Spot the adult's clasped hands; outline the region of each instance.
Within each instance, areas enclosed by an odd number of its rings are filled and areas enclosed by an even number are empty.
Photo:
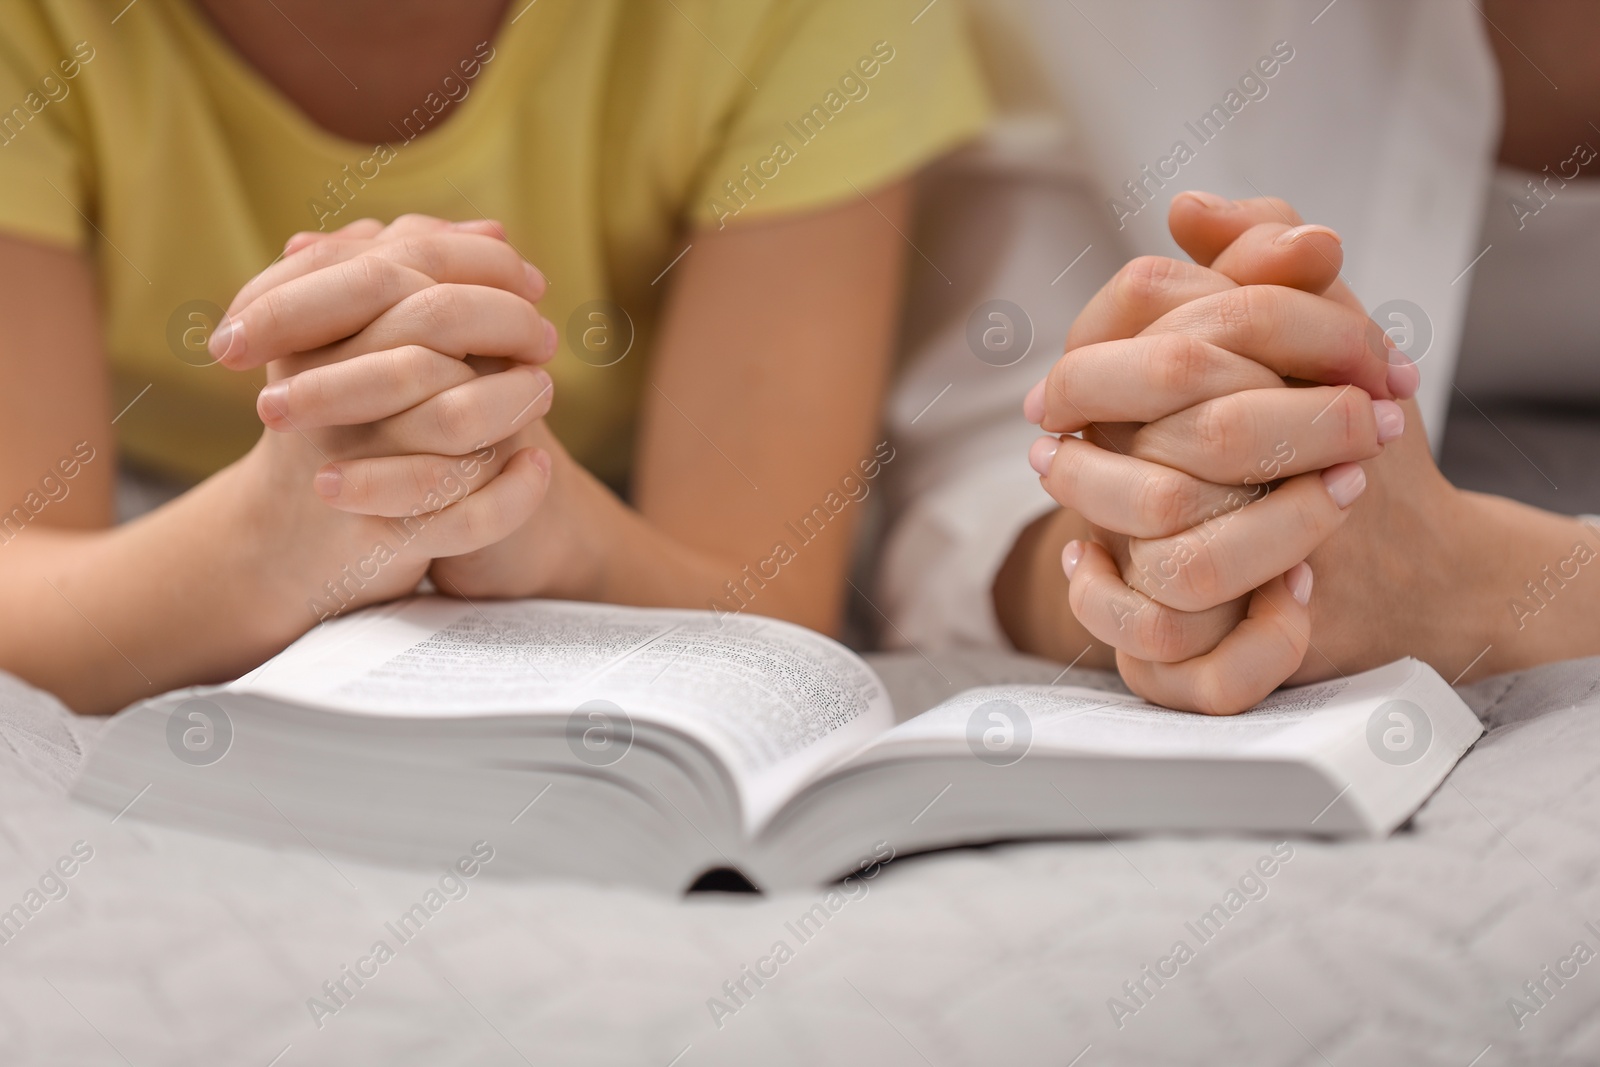
[[[1092,299],[1070,330],[1064,354],[1024,401],[1025,415],[1045,431],[1028,457],[1050,496],[1092,523],[1093,539],[1070,541],[1061,554],[1073,614],[1094,638],[1115,648],[1118,668],[1129,686],[1148,699],[1180,709],[1227,715],[1249,708],[1279,686],[1352,673],[1420,650],[1421,606],[1448,603],[1451,527],[1462,520],[1462,498],[1433,464],[1415,401],[1420,375],[1340,279],[1342,240],[1328,227],[1305,224],[1291,206],[1274,198],[1235,202],[1201,192],[1175,197],[1169,219],[1170,233],[1194,262],[1152,256],[1132,260]]]

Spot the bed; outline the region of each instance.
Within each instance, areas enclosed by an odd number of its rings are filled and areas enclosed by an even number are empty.
[[[277,850],[197,835],[75,805],[64,786],[94,726],[11,678],[0,679],[0,910],[23,904],[27,919],[0,917],[0,1061],[9,1067],[118,1064],[295,1065],[736,1064],[1033,1065],[1392,1064],[1482,1067],[1600,1064],[1600,658],[1490,679],[1461,691],[1489,730],[1417,816],[1387,841],[1340,843],[1227,838],[1044,842],[951,851],[893,862],[800,939],[793,925],[826,891],[769,895],[705,892],[670,898],[617,888],[476,878],[384,961],[368,953],[390,924],[436,882],[437,872],[381,869],[303,848]],[[928,667],[915,654],[876,659],[905,714],[932,701]],[[959,686],[993,677],[993,661],[952,654],[938,667]],[[1214,916],[1264,856],[1277,854],[1273,876],[1251,880],[1241,908]],[[1080,671],[1071,682],[1116,685],[1115,679]]]

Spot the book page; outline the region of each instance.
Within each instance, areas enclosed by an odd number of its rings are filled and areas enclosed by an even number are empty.
[[[1059,663],[1023,653],[999,649],[959,648],[931,649],[926,656],[911,649],[863,654],[863,659],[871,666],[888,689],[898,722],[906,722],[967,689],[993,685],[1035,685],[1049,687],[1064,684],[1126,695],[1132,695],[1115,672],[1078,667],[1065,667]]]
[[[1144,703],[1132,696],[1079,687],[1023,685],[987,686],[970,689],[895,728],[876,742],[864,759],[888,758],[961,746],[985,758],[1035,751],[1116,756],[1213,757],[1302,755],[1349,732],[1342,715],[1328,713],[1360,709],[1400,686],[1409,674],[1408,660],[1364,675],[1278,691],[1249,711],[1233,716],[1212,716],[1172,710]]]
[[[498,715],[541,712],[568,715],[593,700],[612,701],[632,720],[653,721],[691,733],[718,754],[738,779],[751,823],[782,801],[801,778],[863,746],[894,721],[888,700],[874,672],[844,646],[801,627],[767,618],[549,601],[486,601],[472,604],[444,598],[422,598],[327,624],[236,685],[284,699],[360,713],[396,716]]]

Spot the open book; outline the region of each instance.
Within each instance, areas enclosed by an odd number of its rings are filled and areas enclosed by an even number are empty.
[[[792,624],[756,617],[543,601],[478,603],[424,596],[325,623],[256,671],[227,686],[182,690],[132,706],[107,723],[73,787],[76,797],[131,817],[395,864],[445,864],[479,841],[494,847],[496,873],[542,873],[681,890],[712,869],[734,868],[758,886],[780,888],[825,881],[899,854],[1011,839],[1179,831],[1381,836],[1410,817],[1482,731],[1478,720],[1434,670],[1412,659],[1334,682],[1283,691],[1240,717],[1212,718],[1153,707],[1125,694],[1055,685],[997,685],[968,689],[899,724],[882,681],[863,659],[832,640]]]

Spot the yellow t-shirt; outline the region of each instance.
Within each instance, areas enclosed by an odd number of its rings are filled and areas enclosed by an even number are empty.
[[[574,453],[607,481],[625,478],[659,287],[650,284],[683,249],[688,228],[824,206],[901,177],[975,132],[984,118],[985,100],[954,0],[927,7],[909,0],[549,0],[525,7],[515,0],[498,35],[449,70],[387,145],[352,142],[320,129],[231,50],[202,13],[177,0],[0,0],[0,231],[91,250],[97,265],[117,409],[136,400],[117,423],[120,446],[137,463],[188,477],[202,477],[245,453],[261,431],[253,403],[262,378],[211,365],[202,343],[218,312],[243,283],[274,260],[290,233],[409,213],[502,219],[512,241],[552,282],[541,308],[563,333],[551,426]]]

